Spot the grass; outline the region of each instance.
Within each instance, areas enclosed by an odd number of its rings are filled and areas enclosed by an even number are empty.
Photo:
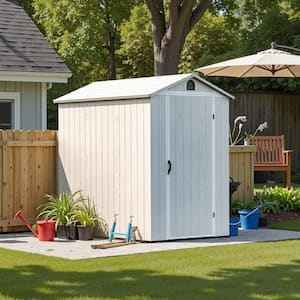
[[[70,299],[145,299],[231,299],[260,300],[300,299],[300,241],[290,241],[241,245],[212,247],[172,251],[108,258],[71,261],[62,259],[8,250],[0,249],[0,299],[49,299],[53,300]]]
[[[300,231],[300,220],[298,219],[294,220],[293,220],[277,223],[275,223],[268,225],[268,228],[277,229],[285,230],[296,231]]]

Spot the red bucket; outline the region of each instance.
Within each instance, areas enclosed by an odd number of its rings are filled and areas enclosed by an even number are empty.
[[[54,220],[39,220],[38,222],[37,220],[38,232],[38,237],[40,241],[52,241],[54,240],[55,232],[55,225],[56,221]]]

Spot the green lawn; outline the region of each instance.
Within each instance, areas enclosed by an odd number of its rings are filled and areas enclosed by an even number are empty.
[[[268,228],[278,229],[294,231],[300,231],[300,220],[298,219],[296,220],[287,221],[285,222],[275,223],[268,225]]]
[[[232,300],[239,299],[260,300],[271,299],[300,299],[300,241],[285,241],[281,242],[247,244],[193,249],[107,258],[73,261],[31,254],[0,249],[0,299],[49,299],[53,300],[64,299],[162,299],[228,299]]]

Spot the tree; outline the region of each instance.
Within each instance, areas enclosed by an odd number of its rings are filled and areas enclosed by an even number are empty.
[[[122,77],[134,77],[153,76],[153,51],[151,25],[149,21],[150,17],[149,13],[145,4],[141,4],[136,6],[132,9],[130,18],[123,23],[120,28],[121,30],[121,47],[117,53],[121,56],[123,68],[122,71]]]
[[[168,3],[169,16],[167,21],[166,12],[166,8],[163,0],[145,0],[146,3],[151,15],[152,30],[153,34],[154,68],[155,75],[175,74],[177,71],[180,55],[187,35],[198,21],[200,20],[204,13],[211,4],[211,0],[203,0],[194,8],[194,1],[187,1],[170,0]]]
[[[116,79],[116,58],[115,49],[119,47],[119,27],[123,20],[129,17],[131,7],[135,2],[132,0],[91,0],[87,1],[59,0],[33,0],[33,6],[35,10],[35,18],[39,25],[45,33],[46,37],[51,44],[58,52],[72,70],[76,79],[83,84],[92,80],[107,79]]]
[[[231,24],[226,21],[222,14],[215,15],[207,11],[199,23],[197,23],[186,39],[184,47],[181,54],[179,66],[179,72],[191,72],[201,65],[206,65],[205,60],[212,57],[217,58],[234,49],[236,50],[237,42],[237,38],[236,40],[237,33],[231,25]]]
[[[117,42],[119,47],[119,27],[123,20],[128,18],[130,14],[130,8],[134,5],[135,1],[131,0],[99,0],[99,8],[101,12],[102,18],[105,22],[106,40],[105,47],[109,53],[109,72],[108,79],[116,79],[116,44]]]
[[[213,8],[220,13],[231,16],[230,12],[235,6],[235,1],[223,0],[216,1],[210,0],[169,0],[166,5],[164,0],[145,0],[151,16],[154,50],[154,65],[155,75],[173,74],[177,73],[178,66],[180,55],[184,45],[187,35],[203,16],[209,7],[214,4]]]

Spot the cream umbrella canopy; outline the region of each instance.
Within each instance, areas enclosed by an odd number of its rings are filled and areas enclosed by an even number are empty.
[[[300,77],[300,55],[295,55],[288,52],[276,49],[277,43],[273,42],[270,49],[259,52],[256,54],[229,60],[206,66],[195,69],[207,76],[217,76],[240,77],[240,78],[247,77]]]

